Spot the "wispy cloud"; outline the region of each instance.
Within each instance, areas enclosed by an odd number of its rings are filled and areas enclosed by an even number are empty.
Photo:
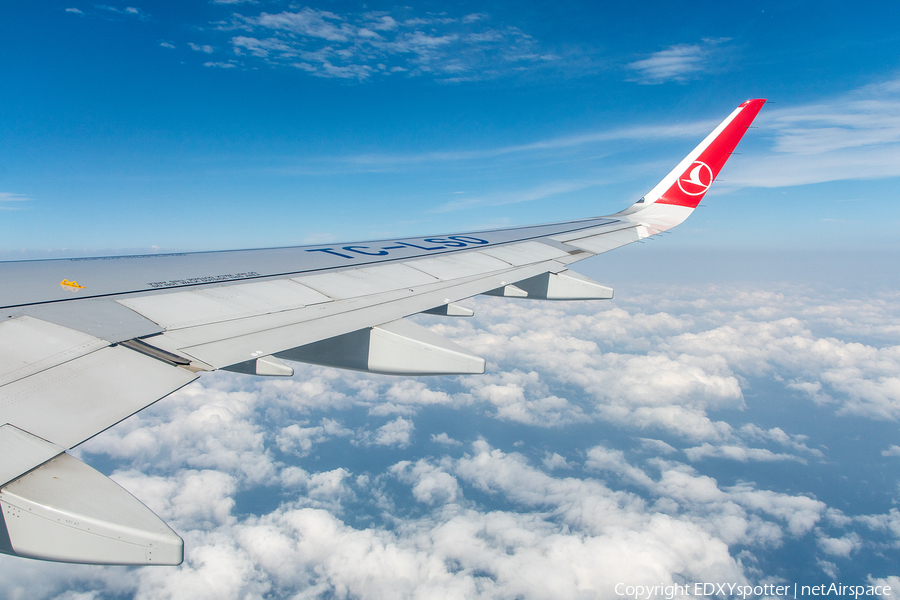
[[[850,93],[815,103],[792,107],[765,109],[759,119],[759,134],[770,137],[771,151],[738,161],[728,172],[727,185],[732,186],[777,187],[845,180],[870,179],[900,176],[900,78],[862,87]]]
[[[18,203],[28,202],[31,200],[22,194],[4,192],[0,192],[0,210],[20,210],[25,207]]]
[[[366,81],[375,77],[402,74],[406,76],[430,76],[445,82],[490,79],[548,67],[561,67],[567,62],[561,53],[545,48],[534,38],[517,28],[493,23],[488,15],[476,13],[453,17],[442,14],[415,15],[409,7],[393,12],[371,12],[342,14],[308,7],[300,7],[278,13],[262,12],[254,15],[233,14],[229,19],[215,24],[215,31],[233,34],[228,41],[229,51],[248,63],[261,61],[273,66],[295,68],[319,77]]]
[[[470,197],[461,197],[448,202],[438,207],[434,212],[449,212],[467,209],[479,206],[498,206],[538,200],[562,194],[570,193],[610,182],[603,180],[592,180],[574,181],[566,180],[545,183],[530,189],[506,191],[497,193]]]
[[[188,45],[192,50],[205,53],[210,54],[214,52],[214,48],[210,45],[206,44],[200,45],[190,42]]]
[[[700,44],[681,44],[673,45],[664,50],[654,53],[647,58],[627,64],[628,68],[636,72],[630,80],[642,84],[659,84],[669,82],[684,82],[697,77],[708,68],[711,62],[711,57],[728,38],[704,39]]]
[[[361,165],[377,166],[431,162],[479,160],[517,154],[559,150],[606,142],[632,140],[695,138],[708,132],[718,123],[714,119],[669,125],[653,125],[625,127],[603,131],[597,131],[581,134],[555,137],[528,143],[482,149],[451,151],[437,151],[414,154],[367,154],[350,156],[340,160]]]
[[[96,8],[105,12],[115,14],[126,16],[135,17],[144,20],[148,18],[147,14],[136,7],[128,6],[123,8],[107,5],[97,5]]]
[[[72,8],[67,8],[66,7],[65,12],[82,15],[85,13],[83,11],[77,8],[71,7]]]

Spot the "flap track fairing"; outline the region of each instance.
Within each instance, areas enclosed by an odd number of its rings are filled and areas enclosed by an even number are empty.
[[[429,330],[404,319],[356,331],[278,353],[279,358],[326,366],[393,375],[427,375],[480,374],[484,372],[485,361],[452,342]]]
[[[0,552],[23,557],[53,561],[110,565],[179,565],[183,559],[183,540],[147,507],[110,479],[66,453],[60,454],[2,487],[0,491]]]
[[[602,285],[581,274],[568,270],[557,273],[545,273],[516,283],[516,287],[525,291],[529,299],[554,300],[559,301],[612,299],[614,294],[613,289]]]
[[[294,374],[293,368],[274,356],[268,355],[251,360],[239,363],[223,368],[223,370],[244,374],[263,376],[290,377]]]

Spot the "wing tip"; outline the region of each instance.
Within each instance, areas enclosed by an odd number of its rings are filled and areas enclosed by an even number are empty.
[[[753,99],[749,99],[742,103],[738,108],[744,108],[750,106],[759,106],[760,108],[767,102],[767,98],[757,98]]]

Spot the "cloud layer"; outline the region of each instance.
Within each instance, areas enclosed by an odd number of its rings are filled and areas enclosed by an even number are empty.
[[[776,386],[779,402],[798,414],[847,415],[873,424],[900,420],[896,373],[900,372],[899,315],[891,296],[835,298],[830,290],[655,287],[614,303],[536,303],[479,297],[474,319],[419,318],[424,323],[489,359],[487,376],[466,378],[390,378],[298,364],[293,380],[267,380],[217,372],[92,440],[80,450],[86,459],[105,461],[114,478],[169,522],[186,539],[187,557],[182,567],[132,570],[43,564],[0,557],[0,574],[13,597],[54,598],[68,590],[89,597],[120,594],[144,598],[345,597],[378,598],[613,598],[615,582],[655,585],[682,581],[761,582],[776,576],[767,566],[781,547],[806,547],[799,567],[842,576],[860,556],[895,556],[900,546],[900,519],[895,508],[873,513],[841,510],[794,483],[763,475],[845,461],[827,446],[834,440],[800,434],[795,421],[759,411],[756,385]],[[897,462],[889,440],[880,440],[870,459],[884,461],[885,469]],[[863,575],[884,579],[897,574],[871,563]],[[878,493],[897,494],[896,481]],[[758,415],[769,424],[752,422],[744,414]]]

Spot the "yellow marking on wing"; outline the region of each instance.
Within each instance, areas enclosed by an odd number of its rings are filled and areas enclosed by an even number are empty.
[[[84,289],[85,286],[80,285],[75,281],[70,281],[65,279],[60,282],[60,285],[67,289],[74,291],[78,289]]]

